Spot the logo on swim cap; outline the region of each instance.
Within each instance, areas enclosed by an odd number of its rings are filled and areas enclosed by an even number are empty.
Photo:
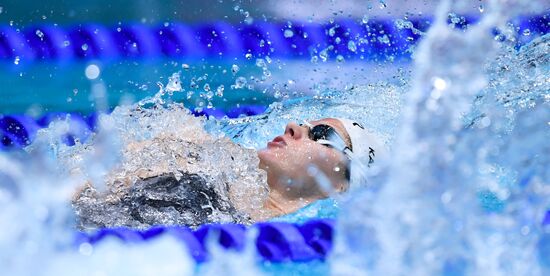
[[[364,129],[364,127],[358,123],[357,122],[353,122],[354,127],[355,126],[358,126],[362,129]]]
[[[375,151],[372,147],[369,147],[369,152],[368,154],[369,158],[368,167],[370,167],[370,164],[374,163]]]

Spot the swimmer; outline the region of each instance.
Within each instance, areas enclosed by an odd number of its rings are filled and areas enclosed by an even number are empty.
[[[79,193],[73,202],[81,229],[90,228],[124,226],[136,228],[146,228],[153,225],[178,224],[196,228],[205,223],[224,223],[228,222],[248,224],[292,213],[316,201],[347,190],[360,184],[365,170],[378,160],[383,150],[379,141],[360,124],[346,119],[327,118],[311,122],[289,123],[282,134],[267,143],[266,147],[256,152],[233,143],[229,139],[212,137],[202,130],[200,124],[189,133],[182,133],[177,136],[164,136],[129,144],[123,152],[124,160],[120,168],[113,170],[111,178],[107,180],[109,191],[102,195],[89,182]]]
[[[332,193],[338,193],[346,191],[352,186],[361,184],[361,170],[369,167],[379,158],[383,151],[383,146],[373,134],[368,132],[361,124],[347,119],[326,118],[321,120],[299,124],[291,122],[287,125],[283,135],[275,137],[272,141],[268,143],[266,148],[257,152],[260,160],[260,168],[267,172],[267,180],[270,190],[264,208],[269,211],[267,217],[279,216],[292,213],[320,199],[327,198]],[[261,221],[266,218],[256,218]]]

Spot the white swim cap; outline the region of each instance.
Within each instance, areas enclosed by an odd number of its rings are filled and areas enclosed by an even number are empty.
[[[351,142],[352,152],[350,155],[351,162],[349,170],[350,170],[350,178],[349,183],[350,189],[356,188],[363,183],[366,183],[366,170],[369,168],[379,164],[381,159],[385,154],[385,149],[383,144],[377,136],[370,132],[360,124],[351,120],[343,118],[336,118],[342,123],[350,138]]]

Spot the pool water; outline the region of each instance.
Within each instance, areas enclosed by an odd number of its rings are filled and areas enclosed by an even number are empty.
[[[496,3],[499,8],[489,6],[479,23],[462,30],[449,28],[446,18],[453,5],[445,0],[439,7],[436,21],[415,52],[413,65],[387,67],[395,74],[355,86],[349,66],[330,78],[343,78],[348,85],[335,90],[330,85],[294,94],[255,96],[260,103],[272,103],[264,114],[252,117],[199,120],[183,116],[181,107],[170,100],[184,98],[167,78],[180,70],[187,86],[193,77],[207,73],[218,83],[235,84],[237,77],[228,71],[229,63],[205,71],[187,73],[181,64],[168,64],[165,69],[134,78],[136,87],[108,98],[106,106],[117,105],[112,113],[101,115],[95,137],[72,148],[58,141],[67,129],[67,122],[57,122],[39,132],[33,144],[24,151],[0,154],[0,219],[6,227],[0,235],[0,261],[7,274],[72,274],[77,271],[87,274],[103,273],[111,275],[126,274],[249,274],[392,275],[412,274],[427,275],[547,275],[550,271],[550,221],[547,217],[550,206],[549,143],[550,35],[542,36],[518,51],[512,31],[506,29],[505,20],[534,5],[531,1],[505,1]],[[313,217],[337,218],[333,251],[327,260],[307,263],[262,262],[257,257],[252,226],[243,252],[225,251],[214,243],[210,245],[212,261],[198,265],[181,245],[166,235],[144,245],[126,244],[112,238],[93,246],[84,242],[75,251],[71,244],[74,216],[67,200],[84,176],[100,180],[118,162],[121,145],[167,133],[175,133],[185,119],[191,129],[195,123],[216,137],[225,136],[246,147],[259,149],[288,122],[335,116],[358,120],[381,137],[391,150],[391,157],[378,169],[364,172],[364,185],[346,195],[317,202],[295,213],[276,220],[302,222]],[[92,95],[92,102],[101,103],[92,88],[111,85],[123,91],[128,79],[108,70],[100,72],[107,80],[97,81],[82,75],[91,64],[80,64],[72,76],[86,92],[73,94],[73,85],[67,85],[69,96],[54,97],[47,106],[48,112],[67,105],[67,97],[74,97],[75,110],[90,110],[87,93]],[[138,95],[153,95],[160,90],[151,88],[160,78],[162,86],[149,113],[136,110]],[[16,83],[23,86],[37,79],[48,80],[39,68],[38,66]],[[38,112],[12,94],[14,112]],[[239,103],[243,95],[227,91],[228,105]],[[296,79],[303,77],[299,72],[303,67],[298,66],[289,72]],[[138,65],[122,64],[122,72]],[[119,103],[129,94],[136,98]],[[502,30],[497,35],[492,32],[496,25]],[[199,100],[192,100],[187,105],[192,108]],[[139,90],[145,83],[147,91]]]
[[[98,60],[87,62],[72,62],[68,63],[50,62],[31,64],[19,67],[7,66],[2,67],[8,74],[0,74],[0,81],[8,85],[9,89],[3,89],[2,94],[3,99],[0,103],[0,109],[3,114],[27,114],[36,116],[44,113],[65,112],[75,112],[86,115],[96,111],[96,102],[98,97],[102,98],[111,110],[119,104],[135,102],[148,96],[153,96],[159,89],[158,83],[166,83],[171,75],[178,72],[186,92],[173,94],[172,101],[183,102],[189,109],[213,107],[223,110],[240,105],[268,105],[274,101],[273,93],[261,93],[267,86],[258,83],[263,70],[252,62],[241,62],[237,68],[235,63],[210,60],[202,62],[181,60],[177,61],[169,60],[105,62]],[[237,77],[246,76],[247,83],[238,88],[230,88],[235,84]],[[87,76],[86,71],[96,68],[98,76]],[[213,94],[207,96],[204,85]],[[258,78],[251,80],[252,75]]]

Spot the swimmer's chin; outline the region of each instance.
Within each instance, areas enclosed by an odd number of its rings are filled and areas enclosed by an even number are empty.
[[[257,151],[257,155],[259,159],[259,168],[265,170],[269,167],[270,159],[271,161],[272,156],[270,153],[270,149],[266,147]]]

